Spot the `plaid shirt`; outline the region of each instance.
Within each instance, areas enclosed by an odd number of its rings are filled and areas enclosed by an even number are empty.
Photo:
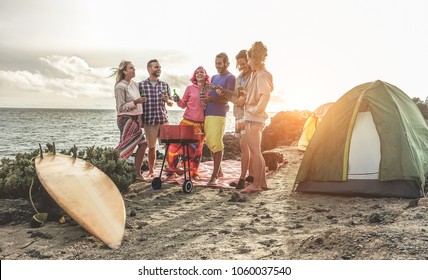
[[[163,124],[168,123],[168,116],[166,108],[165,103],[162,99],[162,93],[166,92],[170,100],[171,98],[171,93],[170,88],[168,84],[162,81],[158,80],[156,84],[154,85],[147,79],[140,82],[139,85],[140,94],[142,89],[144,89],[144,92],[147,98],[147,102],[143,103],[143,122],[147,124],[152,125]]]

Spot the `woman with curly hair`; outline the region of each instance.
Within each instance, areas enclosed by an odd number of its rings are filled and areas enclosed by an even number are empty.
[[[272,75],[265,69],[265,62],[267,55],[267,47],[259,41],[254,43],[247,53],[248,59],[248,63],[251,67],[252,71],[249,81],[245,84],[244,89],[246,93],[246,98],[244,114],[245,129],[247,142],[250,150],[252,167],[254,179],[253,184],[241,191],[242,193],[259,192],[268,188],[265,175],[266,169],[266,165],[261,152],[261,142],[262,132],[265,126],[265,123],[268,118],[268,114],[266,112],[266,108],[270,98],[270,95],[273,90],[273,82]]]

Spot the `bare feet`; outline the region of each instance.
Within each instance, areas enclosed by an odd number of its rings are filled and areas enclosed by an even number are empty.
[[[136,174],[136,176],[135,181],[138,182],[146,182],[147,179],[142,175],[140,174]]]
[[[209,182],[206,184],[209,186],[213,186],[217,185],[218,181],[218,179],[216,178],[211,178]]]
[[[263,190],[262,188],[256,187],[250,186],[252,187],[243,188],[245,189],[241,190],[241,193],[255,193],[262,192]]]
[[[166,179],[168,181],[172,181],[176,178],[176,174],[174,173],[172,173],[168,175]]]

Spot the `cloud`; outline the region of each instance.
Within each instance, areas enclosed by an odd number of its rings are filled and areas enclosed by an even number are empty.
[[[50,56],[38,58],[47,68],[43,70],[39,69],[32,72],[25,70],[12,71],[0,70],[0,84],[4,87],[12,87],[16,91],[30,91],[38,93],[77,98],[82,97],[101,97],[103,98],[112,96],[112,87],[114,83],[114,78],[108,78],[111,72],[108,68],[97,68],[91,67],[81,58],[74,56],[69,56],[52,55]]]

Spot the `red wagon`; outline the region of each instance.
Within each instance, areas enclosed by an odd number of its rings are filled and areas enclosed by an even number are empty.
[[[173,143],[178,143],[182,145],[183,153],[182,159],[184,168],[184,182],[182,187],[183,193],[190,193],[193,188],[193,184],[191,180],[190,169],[190,164],[189,153],[188,148],[189,144],[198,142],[199,140],[194,132],[193,126],[173,125],[162,125],[160,133],[160,142],[166,144],[165,153],[159,177],[155,177],[152,181],[152,188],[156,190],[161,189],[162,185],[162,181],[161,179],[166,157],[168,153],[169,146]]]

